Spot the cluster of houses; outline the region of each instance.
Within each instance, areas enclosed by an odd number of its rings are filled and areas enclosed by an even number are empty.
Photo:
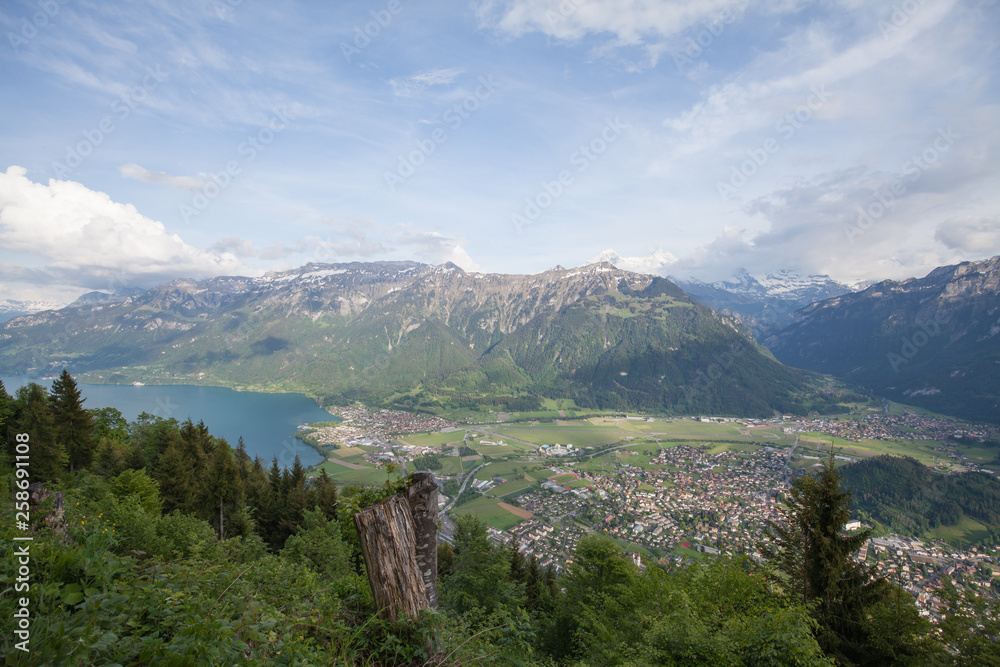
[[[826,433],[849,440],[871,439],[878,440],[894,439],[945,440],[957,437],[969,437],[982,439],[996,436],[1000,429],[991,425],[959,425],[955,420],[912,414],[897,415],[882,413],[872,413],[861,417],[845,420],[826,419],[798,420],[794,423],[798,429]]]
[[[384,409],[378,410],[371,410],[359,404],[351,406],[331,408],[327,409],[348,424],[362,431],[367,434],[379,436],[384,439],[389,439],[390,435],[396,434],[433,432],[455,427],[454,423],[437,416]]]
[[[872,538],[862,547],[857,556],[860,560],[874,565],[877,574],[900,585],[915,597],[920,614],[938,621],[945,611],[937,594],[943,584],[942,578],[952,579],[958,576],[973,588],[980,588],[992,591],[994,577],[1000,577],[1000,568],[995,557],[977,547],[966,550],[957,549],[939,541],[928,543],[915,538],[895,535],[881,538]]]
[[[610,534],[668,551],[689,542],[728,552],[749,551],[761,537],[762,529],[769,519],[776,519],[775,493],[782,485],[785,455],[769,451],[708,453],[700,448],[679,446],[660,451],[647,467],[628,466],[613,474],[588,474],[598,486],[620,502],[620,507],[605,518],[601,527]]]

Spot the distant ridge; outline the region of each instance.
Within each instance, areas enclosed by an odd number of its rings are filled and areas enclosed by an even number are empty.
[[[49,373],[66,367],[90,381],[202,383],[251,388],[305,391],[325,402],[366,401],[432,411],[455,405],[503,407],[523,411],[537,408],[542,397],[569,397],[581,406],[683,413],[762,415],[829,408],[835,399],[816,393],[817,377],[779,364],[736,319],[716,314],[664,278],[621,270],[604,261],[570,269],[558,267],[536,275],[470,274],[453,264],[433,266],[411,262],[340,263],[312,264],[255,278],[233,276],[201,280],[173,280],[142,293],[98,304],[81,303],[56,311],[23,316],[0,327],[0,371]]]
[[[793,323],[764,341],[779,360],[795,366],[838,376],[900,401],[971,419],[1000,421],[1000,256],[986,260],[936,268],[924,277],[901,281],[883,281],[858,292],[845,294],[810,305],[795,314]]]

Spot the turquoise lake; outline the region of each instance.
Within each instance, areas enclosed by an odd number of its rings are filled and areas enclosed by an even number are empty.
[[[224,437],[234,448],[241,434],[250,457],[261,456],[269,463],[277,455],[280,467],[290,467],[297,453],[304,466],[320,463],[322,457],[316,450],[295,437],[298,425],[310,422],[338,420],[302,394],[285,393],[237,392],[227,388],[189,385],[147,385],[141,386],[79,383],[85,408],[115,407],[127,420],[133,421],[143,412],[165,418],[174,418],[181,422],[189,418],[196,423],[203,420],[213,435]],[[9,394],[13,395],[20,386],[34,381],[51,390],[52,380],[2,375],[2,380]]]

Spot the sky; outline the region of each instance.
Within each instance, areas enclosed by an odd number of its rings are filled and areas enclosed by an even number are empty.
[[[743,269],[757,276],[780,270],[827,275],[847,283],[924,275],[936,266],[1000,255],[1000,4],[995,0],[796,1],[509,0],[336,2],[261,0],[4,0],[0,10],[0,299],[36,299],[65,304],[86,291],[146,287],[176,278],[263,274],[316,262],[403,260],[456,264],[469,271],[524,273],[584,264],[613,248],[627,263],[675,277],[720,281]]]

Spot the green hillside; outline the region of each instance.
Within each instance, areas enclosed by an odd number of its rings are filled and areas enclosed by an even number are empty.
[[[581,408],[648,410],[669,413],[701,413],[755,416],[837,410],[837,402],[851,397],[824,392],[818,376],[783,366],[754,341],[747,328],[693,300],[669,280],[622,271],[605,264],[526,275],[468,274],[453,266],[435,267],[406,262],[311,266],[258,279],[220,278],[199,282],[173,281],[126,300],[39,313],[0,325],[0,372],[45,374],[65,368],[91,382],[200,383],[251,389],[304,391],[326,404],[355,401],[442,412],[458,409],[530,412],[539,410],[544,399],[569,399]]]
[[[983,538],[1000,533],[1000,479],[987,473],[940,474],[911,458],[886,455],[880,455],[844,466],[842,470],[844,489],[853,490],[853,508],[900,534],[921,535],[942,527],[959,526],[971,519],[986,528]],[[961,532],[946,532],[949,537],[961,537]]]

